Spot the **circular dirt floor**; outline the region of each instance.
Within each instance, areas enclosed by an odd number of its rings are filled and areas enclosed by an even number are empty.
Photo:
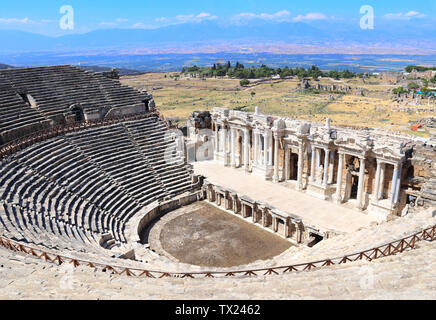
[[[159,239],[161,248],[181,262],[202,266],[219,267],[230,267],[249,263],[258,260],[264,260],[269,259],[281,253],[290,247],[291,243],[276,235],[264,230],[253,224],[204,202],[199,202],[180,209],[166,215],[174,214],[174,218],[163,216],[167,221],[159,226],[160,230]],[[155,226],[159,225],[159,221]]]

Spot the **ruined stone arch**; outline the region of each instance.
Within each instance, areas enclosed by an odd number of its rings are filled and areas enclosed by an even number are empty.
[[[80,104],[72,104],[74,105],[70,106],[70,110],[73,114],[74,116],[75,122],[81,122],[85,120],[83,108]]]

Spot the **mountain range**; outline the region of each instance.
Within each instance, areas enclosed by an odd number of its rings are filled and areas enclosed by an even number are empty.
[[[201,46],[213,46],[218,43],[237,44],[262,44],[263,42],[327,47],[338,46],[342,47],[351,46],[384,46],[394,48],[405,46],[434,52],[436,37],[434,33],[424,29],[420,30],[411,29],[404,26],[377,28],[373,30],[361,30],[358,25],[342,25],[326,22],[315,24],[299,22],[264,23],[252,23],[244,25],[222,25],[213,21],[206,21],[201,23],[189,23],[173,25],[152,29],[101,29],[82,34],[73,34],[56,37],[51,37],[27,32],[12,30],[0,30],[0,38],[3,53],[45,52],[46,51],[67,52],[89,50],[129,50],[152,47],[165,48]]]

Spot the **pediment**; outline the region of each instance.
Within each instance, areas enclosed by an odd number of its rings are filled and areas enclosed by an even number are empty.
[[[400,151],[396,152],[390,148],[386,147],[382,147],[376,148],[372,150],[374,154],[375,154],[379,157],[397,158],[401,158],[402,156],[403,155],[399,152]]]
[[[227,120],[230,125],[233,125],[246,126],[248,123],[238,118],[231,118]]]

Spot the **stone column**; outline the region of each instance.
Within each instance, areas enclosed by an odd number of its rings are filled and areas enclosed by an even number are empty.
[[[316,150],[315,146],[312,145],[311,147],[312,151],[311,156],[311,166],[310,179],[309,177],[310,182],[314,182],[315,180],[315,166],[316,166],[315,162],[316,154]]]
[[[264,143],[263,147],[264,151],[263,160],[263,164],[266,168],[268,164],[268,153],[269,145],[268,134],[265,134],[263,135],[264,139]]]
[[[380,179],[379,186],[379,191],[377,195],[377,200],[379,200],[383,198],[384,185],[385,179],[385,175],[386,163],[381,163]]]
[[[358,183],[357,200],[357,205],[359,209],[362,209],[363,207],[363,196],[364,190],[365,170],[365,160],[364,158],[360,158],[360,162],[359,179]]]
[[[377,202],[379,198],[378,197],[380,190],[380,179],[381,173],[382,161],[378,159],[376,159],[377,163],[376,175],[375,180],[375,186],[373,194],[373,199]]]
[[[303,155],[304,147],[303,149],[304,145],[303,142],[299,142],[298,161],[297,181],[297,190],[302,190],[303,187],[302,182],[303,169],[304,159],[304,153]]]
[[[284,176],[284,181],[287,181],[289,179],[290,169],[290,159],[289,148],[287,144],[285,147],[285,155],[284,160],[285,158],[285,163],[284,172],[285,172]]]
[[[235,163],[236,153],[236,131],[233,127],[231,130],[231,141],[230,145],[231,155],[231,165],[232,167],[236,167],[236,161]]]
[[[219,150],[219,133],[218,128],[219,130],[219,124],[218,126],[216,122],[215,123],[215,157],[213,158],[217,159],[218,154]]]
[[[250,151],[250,147],[249,131],[246,127],[244,130],[244,160],[245,170],[248,171],[249,171],[249,165]]]
[[[287,219],[285,220],[284,229],[284,234],[285,238],[288,238],[289,236],[289,219]]]
[[[396,187],[394,197],[394,204],[396,204],[398,202],[400,189],[401,188],[401,184],[402,168],[402,164],[400,164],[399,167],[397,177],[396,183]]]
[[[330,154],[329,167],[329,171],[328,176],[329,174],[328,183],[328,184],[332,184],[333,182],[334,172],[335,156],[337,153],[336,151],[332,151]]]
[[[338,163],[337,182],[336,195],[335,193],[336,202],[338,203],[342,203],[342,198],[341,194],[343,175],[344,155],[345,154],[338,153],[339,159]]]
[[[323,181],[323,185],[327,185],[328,181],[329,164],[330,150],[326,148],[324,149],[325,153],[324,164]]]
[[[279,146],[278,134],[274,134],[274,167],[273,182],[279,182],[278,172],[279,166],[279,154],[278,150]]]
[[[302,241],[302,230],[300,228],[299,224],[295,224],[296,232],[296,239],[297,243],[301,243]]]
[[[268,166],[272,166],[273,164],[273,135],[270,133],[268,136]]]
[[[265,227],[266,227],[266,223],[267,219],[266,217],[266,213],[264,209],[260,209],[262,210],[262,226]]]
[[[394,170],[392,179],[390,197],[390,204],[392,207],[395,203],[396,190],[398,174],[398,164],[395,164],[394,166]]]
[[[242,131],[238,129],[236,131],[236,142],[237,160],[238,160],[237,164],[238,168],[243,166],[243,159],[244,149],[242,135]],[[239,142],[241,139],[241,145]]]
[[[258,157],[259,141],[259,137],[257,131],[258,130],[253,130],[254,142],[253,160],[253,162],[256,166],[257,165]]]
[[[227,142],[228,140],[227,129],[224,125],[223,128],[223,151],[224,161],[224,165],[227,166],[229,165],[227,159],[228,161],[227,154]]]
[[[320,149],[318,148],[315,149],[316,157],[316,169],[318,169],[320,165]]]
[[[320,170],[320,154],[320,149],[318,148],[315,149],[316,157],[316,165],[315,176],[314,178],[316,182],[320,183],[323,181],[319,181],[318,170]]]

